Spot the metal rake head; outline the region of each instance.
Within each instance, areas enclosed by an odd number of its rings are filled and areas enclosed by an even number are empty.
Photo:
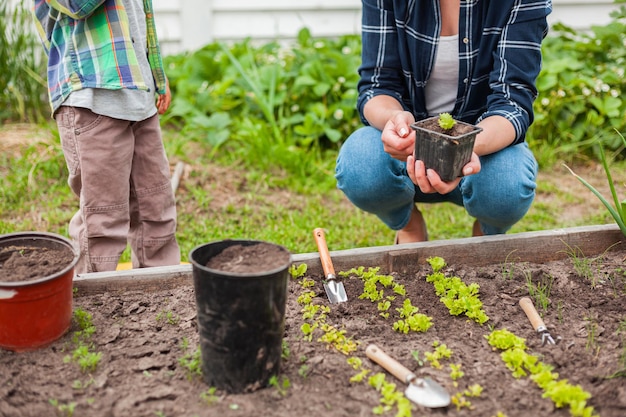
[[[556,345],[562,340],[561,336],[557,336],[556,338],[553,338],[550,333],[547,330],[545,331],[540,332],[541,340],[541,345],[544,346],[547,344]]]

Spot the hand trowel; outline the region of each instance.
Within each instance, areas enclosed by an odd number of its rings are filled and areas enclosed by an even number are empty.
[[[366,353],[367,357],[381,366],[401,381],[407,384],[405,395],[408,399],[417,404],[430,408],[439,408],[448,406],[451,400],[450,395],[443,387],[429,377],[419,378],[413,373],[387,354],[376,345],[370,344],[366,349]]]

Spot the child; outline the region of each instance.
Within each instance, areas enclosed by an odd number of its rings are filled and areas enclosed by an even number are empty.
[[[158,114],[163,114],[169,106],[171,97],[160,54],[151,0],[58,0],[54,1],[34,0],[35,22],[48,57],[48,86],[52,115],[57,123],[69,175],[68,183],[80,201],[80,208],[70,221],[68,234],[79,244],[81,255],[75,272],[80,273],[115,270],[121,254],[130,243],[133,268],[180,264],[180,252],[176,237],[176,209],[169,168],[162,141]]]

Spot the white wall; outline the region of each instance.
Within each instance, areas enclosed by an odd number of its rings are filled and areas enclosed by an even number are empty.
[[[212,41],[235,41],[250,37],[260,41],[294,38],[301,27],[308,27],[314,36],[336,36],[344,34],[359,34],[361,0],[153,0],[157,23],[158,34],[165,54],[177,53],[186,50],[195,50]],[[600,25],[610,22],[609,12],[620,7],[611,0],[553,0],[553,12],[549,18],[550,23],[561,22],[577,30],[584,30],[595,24]],[[7,0],[14,4],[20,0]]]

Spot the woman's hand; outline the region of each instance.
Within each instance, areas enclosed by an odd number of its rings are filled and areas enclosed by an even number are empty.
[[[384,150],[392,157],[402,161],[406,161],[408,156],[412,155],[414,151],[415,132],[411,129],[410,125],[415,122],[414,116],[410,112],[404,111],[400,111],[394,115],[391,119],[387,121],[382,131],[382,139]]]
[[[417,185],[423,193],[432,193],[447,194],[454,190],[458,185],[462,177],[460,177],[448,182],[442,181],[438,173],[431,169],[426,169],[423,161],[415,159],[414,154],[407,157],[407,172],[413,183]],[[482,169],[478,155],[472,151],[471,159],[462,169],[463,176],[466,176],[478,173]]]

